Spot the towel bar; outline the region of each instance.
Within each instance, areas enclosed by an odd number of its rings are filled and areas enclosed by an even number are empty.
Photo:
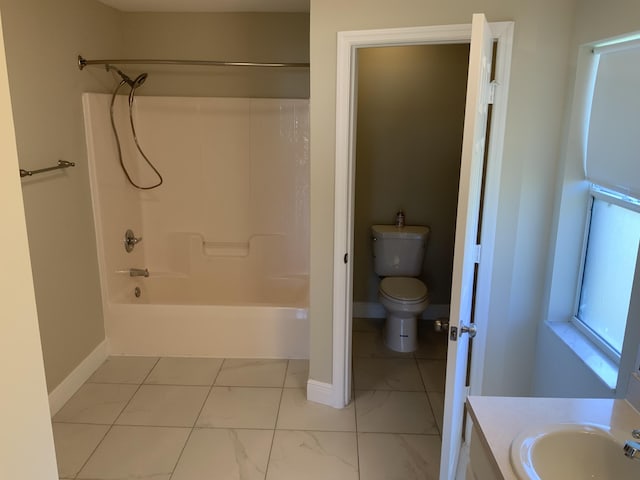
[[[74,162],[70,162],[63,160],[58,160],[58,164],[55,166],[34,170],[30,170],[20,169],[20,177],[31,176],[40,173],[54,170],[67,168],[76,166]]]

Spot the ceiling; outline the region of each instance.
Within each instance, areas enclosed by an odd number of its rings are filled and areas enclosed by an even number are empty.
[[[98,0],[102,3],[122,11],[131,12],[309,12],[309,0]]]

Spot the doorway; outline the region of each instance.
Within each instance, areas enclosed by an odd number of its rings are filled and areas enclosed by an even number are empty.
[[[351,396],[351,335],[353,268],[348,256],[353,250],[354,220],[355,148],[356,116],[355,111],[356,91],[355,58],[359,48],[404,45],[471,43],[470,65],[476,65],[468,76],[474,83],[467,96],[467,111],[475,114],[465,117],[465,151],[476,152],[478,143],[482,144],[480,150],[484,151],[484,128],[476,128],[472,119],[479,113],[476,102],[493,103],[491,134],[487,146],[488,151],[482,229],[482,262],[479,262],[480,248],[472,248],[465,231],[459,229],[466,250],[464,263],[470,261],[473,249],[479,264],[477,274],[478,281],[474,306],[476,322],[480,324],[486,321],[493,263],[494,241],[504,134],[513,32],[513,22],[487,24],[484,15],[474,15],[473,25],[461,25],[348,32],[338,33],[338,50],[336,130],[335,211],[334,237],[335,253],[333,299],[333,374],[331,404],[338,407],[348,404]],[[471,388],[464,392],[480,393],[486,329],[479,328],[475,341],[470,372]],[[451,417],[456,425],[448,433],[446,425],[443,437],[455,437],[462,420],[462,381],[455,384],[457,406],[445,401],[445,418]],[[443,470],[440,478],[449,478],[457,460],[460,444],[459,437],[443,447]],[[494,41],[496,45],[494,88],[490,88],[488,72],[491,68],[490,50]],[[447,392],[450,383],[459,378],[455,362],[447,362]],[[465,201],[462,217],[458,210],[458,224],[466,222],[468,206]],[[467,118],[475,137],[466,142]],[[458,282],[456,292],[457,298],[464,292],[468,303],[468,294]],[[465,176],[465,186],[459,191],[469,193],[469,177]],[[462,318],[453,313],[452,321],[456,326]],[[454,348],[454,357],[460,352],[466,353],[466,345],[463,349]],[[476,172],[468,172],[476,184],[478,176]],[[482,136],[481,142],[475,138],[476,132]],[[466,324],[459,333],[468,331]],[[455,343],[457,334],[451,337]]]
[[[385,434],[378,441],[388,441],[389,434],[412,434],[423,443],[422,454],[435,458],[439,457],[443,422],[447,337],[446,332],[434,332],[433,320],[447,321],[449,314],[458,193],[469,60],[469,43],[393,46],[358,49],[356,75],[357,81],[354,216],[352,352],[354,404],[359,428],[376,432],[368,435]],[[397,352],[385,346],[384,335],[385,311],[378,299],[379,278],[373,267],[371,225],[392,225],[398,210],[404,211],[406,224],[426,226],[430,229],[425,256],[418,278],[428,287],[429,304],[418,320],[417,350],[411,352]],[[374,403],[377,423],[373,423],[368,414]],[[420,472],[431,478],[435,473]]]
[[[353,276],[353,316],[360,318],[384,318],[384,311],[376,298],[379,280],[373,269],[370,227],[375,224],[392,224],[398,211],[404,211],[406,225],[425,225],[431,228],[419,279],[429,288],[429,305],[421,318],[431,320],[448,316],[451,288],[454,239],[469,53],[469,44],[395,46],[359,49],[357,59],[357,112]]]

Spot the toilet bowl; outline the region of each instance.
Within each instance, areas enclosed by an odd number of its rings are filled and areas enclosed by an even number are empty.
[[[417,347],[417,319],[420,314],[425,311],[428,305],[428,291],[426,285],[417,278],[407,277],[386,277],[381,280],[378,293],[380,301],[387,313],[384,330],[384,339],[386,346],[395,351],[402,352],[413,352]]]

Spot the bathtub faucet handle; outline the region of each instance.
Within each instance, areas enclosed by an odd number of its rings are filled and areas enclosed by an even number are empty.
[[[124,245],[125,249],[127,252],[131,252],[134,248],[136,244],[142,241],[142,237],[135,237],[135,236],[134,232],[130,229],[129,229],[125,232]]]

